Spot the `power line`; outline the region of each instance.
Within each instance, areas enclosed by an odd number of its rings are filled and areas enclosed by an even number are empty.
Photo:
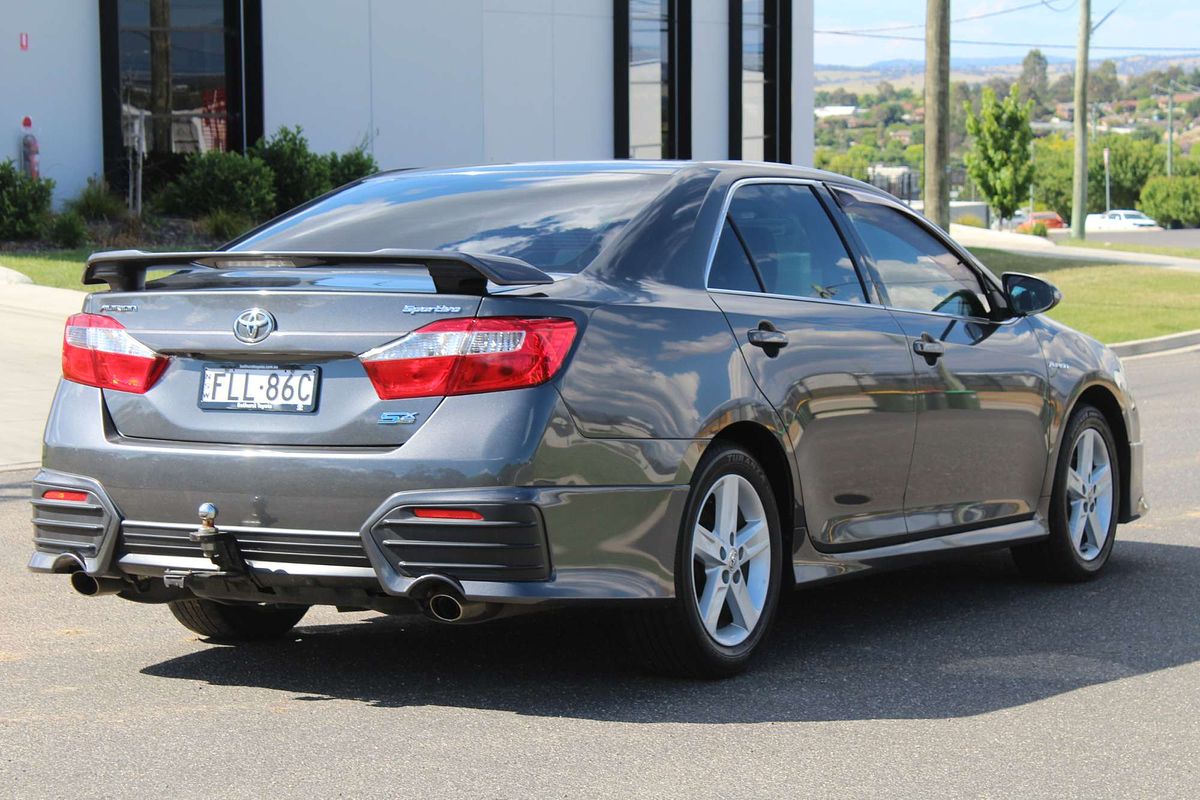
[[[951,44],[1050,49],[1058,49],[1075,50],[1077,45],[977,40],[952,39]],[[1174,47],[1127,45],[1123,46],[1093,46],[1089,49],[1097,50],[1147,52],[1192,53],[1200,53],[1197,47]],[[847,31],[825,30],[815,30],[814,34],[845,36],[860,38],[867,38],[923,42],[925,37]]]
[[[966,22],[1013,13],[1038,7],[1044,7],[1059,13],[1067,10],[1073,4],[1074,0],[1061,9],[1054,7],[1049,0],[1036,0],[1038,1],[1021,5],[963,17],[950,20],[952,24]],[[883,32],[916,29],[925,27],[924,22],[873,28],[850,29],[835,31],[819,31],[817,32],[849,35],[853,34]]]

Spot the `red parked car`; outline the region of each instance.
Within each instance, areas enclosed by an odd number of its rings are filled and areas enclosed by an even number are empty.
[[[1048,229],[1058,229],[1065,228],[1066,224],[1058,213],[1051,211],[1035,212],[1015,228],[1016,232],[1021,233],[1031,233],[1034,225],[1040,222]]]

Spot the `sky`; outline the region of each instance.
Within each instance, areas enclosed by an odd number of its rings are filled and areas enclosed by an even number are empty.
[[[1022,43],[1021,47],[951,43],[951,58],[1011,56],[1018,61],[1030,48],[1028,44],[1062,44],[1070,47],[1062,49],[1043,48],[1045,54],[1073,58],[1078,25],[1078,4],[1074,0],[963,0],[951,0],[951,39]],[[887,59],[924,59],[924,42],[833,35],[819,31],[849,30],[914,25],[903,29],[876,33],[922,38],[926,2],[919,0],[814,0],[816,64],[862,66]],[[1093,24],[1110,11],[1117,8],[1092,36],[1092,46],[1122,48],[1118,50],[1094,49],[1090,56],[1097,59],[1149,52],[1143,47],[1170,47],[1195,48],[1189,52],[1200,54],[1200,1],[1183,0],[1091,0]],[[953,21],[1036,3],[1034,7],[974,20]]]

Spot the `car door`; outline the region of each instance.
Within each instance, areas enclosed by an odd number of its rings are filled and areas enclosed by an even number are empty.
[[[1049,452],[1047,366],[1037,336],[1027,318],[1009,317],[998,307],[1004,302],[995,284],[940,234],[902,206],[868,192],[836,188],[834,192],[866,254],[865,259],[880,296],[902,328],[914,353],[917,400],[917,427],[905,503],[909,534],[959,531],[1032,516],[1037,506]]]
[[[827,192],[809,182],[753,179],[734,184],[711,257],[708,284],[712,297],[728,318],[754,379],[779,414],[795,452],[809,536],[818,547],[831,550],[855,548],[905,534],[904,493],[916,426],[913,398],[913,367],[904,333],[890,313],[870,297],[846,245],[826,212]]]

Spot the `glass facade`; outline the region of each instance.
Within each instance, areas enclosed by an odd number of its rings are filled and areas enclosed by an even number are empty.
[[[629,152],[630,158],[659,159],[666,157],[671,135],[671,98],[670,83],[672,63],[670,58],[671,30],[670,0],[630,0],[629,15]]]
[[[690,115],[690,3],[686,0],[618,0],[614,4],[614,19],[616,79],[615,93],[616,115],[615,155],[619,158],[654,159],[686,158],[690,153],[689,119]]]
[[[119,88],[124,146],[151,154],[183,154],[230,148],[230,86],[228,42],[237,42],[237,29],[227,24],[225,0],[119,0],[117,8]]]
[[[789,160],[790,142],[790,30],[790,0],[734,0],[730,5],[730,143],[731,157],[752,160],[785,162]]]
[[[764,0],[742,0],[742,58],[740,79],[742,88],[741,119],[742,159],[764,161],[769,148],[767,139],[774,136],[774,131],[769,130],[766,124],[766,98],[774,89],[774,79],[766,71],[765,47],[769,36],[773,34],[768,25],[764,13]]]

